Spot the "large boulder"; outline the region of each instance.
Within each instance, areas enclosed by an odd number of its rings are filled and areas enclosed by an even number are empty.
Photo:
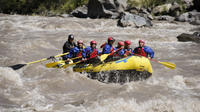
[[[194,6],[195,9],[199,11],[200,11],[200,0],[193,0]]]
[[[130,12],[129,13],[138,15],[146,18],[147,19],[153,20],[154,19],[149,10],[144,8],[130,7],[132,8],[128,8],[126,11]]]
[[[124,27],[131,26],[136,27],[139,28],[137,27],[148,26],[148,27],[152,26],[152,22],[148,19],[145,18],[138,15],[133,14],[126,12],[120,14],[121,16],[119,20],[118,21],[118,26]]]
[[[179,16],[181,13],[182,12],[186,9],[187,9],[186,5],[180,4],[176,3],[178,2],[175,2],[166,4],[158,6],[157,6],[154,8],[153,9],[152,13],[157,16],[160,15],[169,15],[175,17]],[[192,6],[187,6],[190,7]]]
[[[121,12],[122,12],[126,9],[127,5],[127,0],[89,0],[88,7],[88,13],[87,13],[90,18],[118,18]]]
[[[178,21],[184,22],[188,22],[194,25],[200,25],[200,12],[192,11],[193,12],[188,12],[184,13],[175,19]]]
[[[185,8],[188,10],[192,9],[194,5],[193,1],[195,0],[183,0],[184,5],[183,3],[184,6],[185,4]]]
[[[185,42],[191,41],[195,42],[200,43],[200,32],[196,32],[192,34],[189,34],[183,33],[177,37],[178,41]]]
[[[76,17],[83,18],[87,18],[87,14],[88,10],[87,6],[83,5],[82,7],[79,7],[72,11],[71,14]]]

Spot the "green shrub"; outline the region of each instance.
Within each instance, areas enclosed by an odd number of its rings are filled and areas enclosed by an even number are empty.
[[[88,3],[88,0],[0,0],[0,12],[11,14],[11,13],[28,14],[40,14],[44,15],[48,13],[48,12],[61,13],[69,13],[76,8],[80,6],[84,5]]]

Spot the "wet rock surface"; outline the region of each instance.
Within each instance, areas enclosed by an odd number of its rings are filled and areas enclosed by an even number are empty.
[[[192,34],[183,33],[177,37],[178,41],[185,42],[191,41],[195,42],[200,43],[200,32],[195,32]]]
[[[88,17],[93,18],[118,18],[120,13],[121,12],[122,12],[126,9],[127,5],[127,0],[89,0],[88,7]]]
[[[178,21],[184,22],[188,22],[194,25],[200,25],[200,12],[192,11],[191,12],[187,12],[181,15],[177,18],[175,19]]]
[[[153,25],[150,20],[145,18],[138,15],[133,14],[126,12],[125,13],[121,13],[121,16],[118,22],[118,25],[122,27],[132,26],[135,27],[139,27],[148,26],[149,27]]]

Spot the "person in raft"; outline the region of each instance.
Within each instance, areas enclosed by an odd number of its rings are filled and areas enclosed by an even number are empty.
[[[115,40],[113,37],[108,37],[107,43],[102,44],[100,48],[103,48],[102,53],[103,54],[108,54],[114,51],[113,42],[114,44]]]
[[[67,58],[66,62],[69,62],[70,60],[70,58],[76,58],[77,56],[77,59],[74,59],[73,62],[76,62],[81,60],[82,58],[82,54],[84,46],[83,45],[83,41],[82,40],[78,40],[77,43],[78,46],[75,47],[70,50],[68,55],[64,55],[68,57],[65,58]]]
[[[82,55],[84,61],[85,59],[85,63],[90,64],[97,64],[101,63],[101,59],[100,61],[99,56],[101,53],[96,47],[97,46],[97,42],[93,40],[90,42],[90,46],[89,46],[84,49]]]
[[[75,47],[76,47],[76,45],[74,41],[74,36],[75,35],[72,34],[68,35],[68,40],[64,43],[63,48],[63,53],[67,53],[68,52]],[[65,56],[62,57],[64,61],[65,60],[68,58]]]
[[[124,42],[123,41],[119,41],[117,47],[115,47],[113,52],[111,53],[110,54],[104,61],[104,62],[115,61],[120,59],[124,57],[124,52],[125,54],[124,47]]]
[[[131,45],[131,41],[127,40],[123,43],[125,44],[124,49],[124,57],[131,56],[135,53],[134,52],[130,46]]]
[[[154,52],[150,47],[146,46],[145,45],[145,41],[143,40],[139,40],[138,44],[139,42],[139,47],[136,47],[134,50],[134,54],[137,55],[146,57],[150,59],[154,58]]]

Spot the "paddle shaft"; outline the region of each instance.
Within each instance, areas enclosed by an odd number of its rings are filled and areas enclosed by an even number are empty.
[[[172,63],[168,62],[163,62],[153,59],[146,57],[147,58],[152,61],[156,62],[165,66],[166,67],[170,68],[171,69],[175,69],[176,67],[176,65]],[[140,56],[142,55],[135,54],[134,55]],[[145,57],[144,55],[143,57]]]
[[[69,66],[70,66],[83,62],[97,57],[99,55],[96,56],[91,58],[85,59],[87,60],[82,60],[74,63],[68,64],[64,67],[67,68]],[[78,58],[82,58],[80,57],[75,57]]]
[[[67,53],[69,52],[62,54],[61,54],[54,56],[52,56],[48,58],[44,58],[40,60],[35,61],[27,63],[27,65],[36,63],[44,61],[51,59],[51,57],[55,58],[65,55],[69,54]]]
[[[48,58],[44,58],[40,60],[35,61],[24,64],[18,64],[10,66],[8,67],[10,67],[14,70],[17,70],[27,65],[36,63],[48,60],[54,58],[58,57],[69,54],[67,53],[63,53],[65,54],[61,54],[54,56],[52,56]]]

